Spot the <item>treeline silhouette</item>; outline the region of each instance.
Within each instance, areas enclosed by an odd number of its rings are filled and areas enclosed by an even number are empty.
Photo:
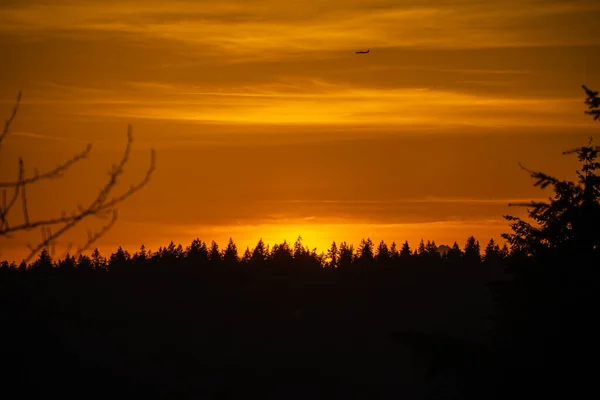
[[[154,252],[142,248],[132,255],[121,248],[106,258],[96,251],[90,256],[68,256],[55,261],[46,249],[32,262],[0,264],[1,343],[3,368],[1,390],[23,397],[70,396],[85,397],[129,396],[161,398],[382,398],[434,399],[579,398],[595,393],[599,333],[597,323],[600,253],[600,175],[599,147],[590,143],[563,154],[576,154],[581,164],[576,181],[563,180],[524,168],[541,188],[552,188],[554,194],[547,201],[514,205],[528,207],[528,220],[506,215],[511,232],[502,235],[509,245],[501,247],[491,240],[483,250],[475,237],[469,237],[462,249],[457,243],[450,247],[422,241],[414,251],[406,242],[401,247],[363,240],[355,249],[346,243],[333,244],[327,253],[319,254],[303,245],[300,238],[292,245],[282,243],[269,248],[262,240],[240,255],[232,239],[224,249],[195,239],[187,248],[173,243]],[[588,91],[591,116],[600,105],[596,92]]]
[[[302,244],[301,237],[291,246],[285,242],[269,248],[262,240],[239,256],[233,239],[224,248],[195,239],[187,248],[172,243],[153,252],[142,247],[132,255],[121,248],[106,258],[96,249],[91,255],[67,256],[55,262],[46,249],[30,265],[2,262],[0,281],[3,304],[19,304],[10,311],[10,348],[13,352],[13,381],[21,381],[23,388],[37,388],[42,395],[51,386],[60,391],[72,388],[61,379],[66,375],[76,377],[74,385],[95,387],[100,379],[104,390],[131,390],[130,394],[195,397],[225,395],[241,398],[248,389],[245,385],[263,381],[275,397],[304,397],[323,385],[335,388],[334,395],[351,395],[366,384],[363,396],[392,393],[411,393],[430,384],[422,380],[430,369],[431,350],[425,345],[413,350],[423,340],[407,331],[448,333],[458,338],[481,342],[484,327],[480,322],[491,310],[485,305],[490,300],[482,285],[500,275],[512,254],[491,241],[482,253],[476,238],[468,237],[463,250],[457,243],[441,252],[434,242],[421,242],[414,251],[406,241],[400,248],[381,242],[376,248],[370,239],[362,240],[357,249],[345,243],[333,244],[327,253],[318,254]]]
[[[362,239],[357,248],[344,242],[338,245],[335,240],[326,252],[317,253],[316,248],[312,250],[303,244],[301,235],[292,246],[285,241],[272,247],[260,239],[253,249],[247,248],[240,257],[237,246],[231,237],[225,249],[220,249],[218,243],[213,241],[209,244],[196,238],[184,249],[181,244],[176,246],[173,242],[155,251],[147,250],[143,244],[134,255],[120,247],[108,257],[103,256],[96,247],[90,256],[81,253],[77,258],[67,253],[63,259],[54,260],[48,249],[42,249],[36,261],[27,264],[25,260],[18,264],[4,260],[0,264],[0,271],[43,271],[48,272],[53,270],[86,272],[133,271],[142,272],[150,268],[172,270],[176,268],[194,270],[200,268],[217,269],[221,268],[256,267],[261,273],[274,272],[285,268],[302,269],[330,269],[359,272],[369,268],[386,269],[412,266],[422,268],[439,265],[457,266],[462,265],[472,266],[482,264],[497,266],[503,265],[518,252],[511,252],[505,243],[501,248],[492,238],[483,251],[478,240],[472,235],[466,241],[463,251],[456,241],[452,247],[444,245],[438,247],[434,241],[420,241],[419,246],[413,250],[406,240],[399,249],[394,241],[389,248],[383,239],[376,248],[370,238]]]

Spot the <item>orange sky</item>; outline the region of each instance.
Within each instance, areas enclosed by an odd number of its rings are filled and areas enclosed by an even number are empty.
[[[450,244],[473,234],[484,242],[508,229],[502,214],[521,211],[506,207],[508,200],[544,197],[517,163],[572,179],[577,160],[559,155],[561,151],[582,144],[600,128],[584,112],[582,83],[599,90],[600,38],[597,30],[600,8],[598,1],[521,0],[515,1],[339,0],[265,1],[135,1],[131,0],[73,1],[3,0],[0,6],[0,44],[5,61],[0,65],[0,115],[7,118],[18,90],[23,90],[23,103],[10,135],[1,148],[0,177],[2,181],[15,179],[18,154],[23,156],[28,171],[50,169],[93,142],[92,156],[60,179],[28,188],[32,218],[47,217],[89,202],[106,181],[112,163],[117,162],[126,142],[127,123],[134,126],[134,152],[121,188],[143,178],[151,146],[157,150],[157,170],[149,185],[120,206],[118,224],[96,245],[107,254],[121,245],[134,252],[142,243],[154,250],[172,240],[187,246],[195,237],[224,245],[231,235],[241,249],[263,238],[268,242],[293,241],[301,234],[306,244],[323,250],[334,240],[357,244],[362,237],[417,244],[421,237]],[[1,258],[22,258],[28,244],[40,238],[39,230],[0,241]],[[104,221],[91,220],[57,244],[57,252],[85,241],[87,227],[98,230]],[[371,48],[369,55],[354,55],[354,51]]]

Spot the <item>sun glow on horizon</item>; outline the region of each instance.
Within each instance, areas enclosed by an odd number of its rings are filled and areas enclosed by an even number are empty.
[[[24,96],[10,135],[2,142],[0,181],[13,181],[19,173],[19,156],[25,161],[26,174],[50,170],[92,143],[95,148],[89,158],[72,167],[63,178],[27,186],[28,204],[36,218],[49,218],[76,210],[78,202],[92,201],[106,180],[110,165],[121,159],[127,125],[134,126],[133,150],[120,184],[125,189],[146,173],[149,148],[157,150],[157,168],[148,186],[119,206],[119,221],[96,245],[105,254],[121,246],[134,253],[142,243],[154,250],[172,241],[185,247],[195,238],[225,246],[232,236],[241,252],[261,239],[272,246],[285,240],[292,245],[300,235],[306,246],[325,252],[333,240],[357,246],[362,238],[415,245],[423,238],[441,244],[461,243],[472,234],[483,243],[508,229],[506,199],[535,199],[543,196],[518,164],[559,177],[572,176],[577,164],[560,153],[585,143],[596,127],[585,113],[583,83],[597,91],[600,82],[592,67],[600,64],[600,37],[594,31],[600,16],[600,2],[589,0],[546,0],[504,0],[497,4],[482,0],[456,2],[367,0],[281,2],[274,0],[179,0],[169,1],[101,0],[10,1],[0,7],[0,43],[8,61],[0,66],[0,117],[9,117],[17,91]],[[0,253],[18,257],[41,236],[33,229],[20,237],[0,242]],[[58,253],[86,237],[86,229],[101,230],[101,221],[79,226],[56,245]],[[369,54],[354,54],[359,49],[370,50]]]

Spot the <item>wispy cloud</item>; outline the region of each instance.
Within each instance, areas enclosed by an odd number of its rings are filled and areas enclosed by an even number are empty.
[[[506,205],[510,203],[527,203],[533,201],[547,201],[549,198],[524,199],[500,199],[478,198],[448,198],[424,197],[422,198],[388,199],[378,200],[349,200],[345,199],[335,200],[284,200],[262,201],[260,202],[269,203],[277,203],[320,204],[350,204],[361,205],[359,204],[370,205],[380,204],[389,205],[399,204],[420,203],[426,203],[430,204],[443,203],[472,204],[504,204]]]
[[[99,99],[89,101],[110,105],[114,107],[89,108],[80,113],[95,116],[187,121],[256,124],[341,124],[374,123],[391,125],[422,124],[433,123],[447,125],[465,122],[467,114],[469,123],[484,126],[573,124],[573,118],[563,119],[581,104],[580,98],[560,98],[487,96],[423,88],[385,88],[377,89],[315,81],[303,82],[299,85],[283,84],[257,85],[230,91],[216,91],[212,88],[187,88],[164,84],[136,84],[147,92],[144,98]]]
[[[61,2],[50,4],[39,2],[5,8],[0,19],[0,30],[11,33],[77,36],[97,32],[125,34],[147,39],[166,39],[188,44],[198,52],[244,57],[276,58],[300,52],[306,56],[313,51],[346,51],[367,46],[375,48],[390,47],[473,48],[543,45],[575,45],[600,43],[595,35],[576,37],[565,35],[566,30],[557,24],[552,30],[540,30],[532,21],[566,15],[599,12],[600,6],[591,1],[551,2],[543,5],[538,1],[518,1],[484,2],[467,1],[449,3],[410,1],[400,3],[378,2],[376,8],[366,1],[343,2],[343,7],[337,2],[307,1],[293,4],[274,1],[259,1],[243,2],[228,0],[193,2],[189,1],[159,2],[155,0],[142,3],[125,0],[119,2],[91,1],[83,3]]]
[[[31,132],[17,131],[15,132],[11,132],[8,138],[9,140],[13,137],[17,138],[22,137],[36,139],[48,140],[55,141],[77,143],[88,143],[74,138],[52,135],[42,134]]]

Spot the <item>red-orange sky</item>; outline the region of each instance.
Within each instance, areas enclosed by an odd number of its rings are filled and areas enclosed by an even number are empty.
[[[134,253],[142,243],[153,250],[172,241],[187,245],[196,237],[224,245],[231,235],[242,251],[262,238],[271,243],[303,237],[305,244],[323,250],[334,240],[357,244],[362,237],[417,245],[420,238],[435,240],[437,244],[462,244],[471,233],[485,243],[509,228],[502,214],[524,212],[506,206],[509,200],[547,198],[517,164],[573,179],[577,161],[561,155],[561,151],[583,144],[600,129],[584,112],[582,83],[600,90],[600,37],[598,33],[599,1],[523,0],[519,1],[335,0],[277,1],[273,0],[147,1],[120,0],[76,1],[3,0],[0,6],[0,43],[4,60],[0,66],[0,116],[8,117],[18,91],[23,90],[23,101],[12,131],[1,147],[0,180],[13,180],[17,173],[17,156],[23,156],[29,174],[53,167],[93,143],[92,155],[59,179],[28,188],[31,218],[45,218],[90,202],[106,180],[112,164],[118,161],[126,142],[127,123],[134,125],[134,150],[120,189],[141,179],[149,163],[149,148],[157,149],[157,169],[149,185],[120,206],[118,224],[96,244],[103,253],[113,252],[119,244]],[[41,238],[39,230],[0,241],[1,258],[20,259],[27,253],[25,245]],[[87,228],[98,230],[105,221],[92,219],[57,243],[57,254],[71,241],[80,245],[87,237]],[[355,50],[372,49],[368,55],[355,55]],[[20,209],[11,221],[19,222]]]

